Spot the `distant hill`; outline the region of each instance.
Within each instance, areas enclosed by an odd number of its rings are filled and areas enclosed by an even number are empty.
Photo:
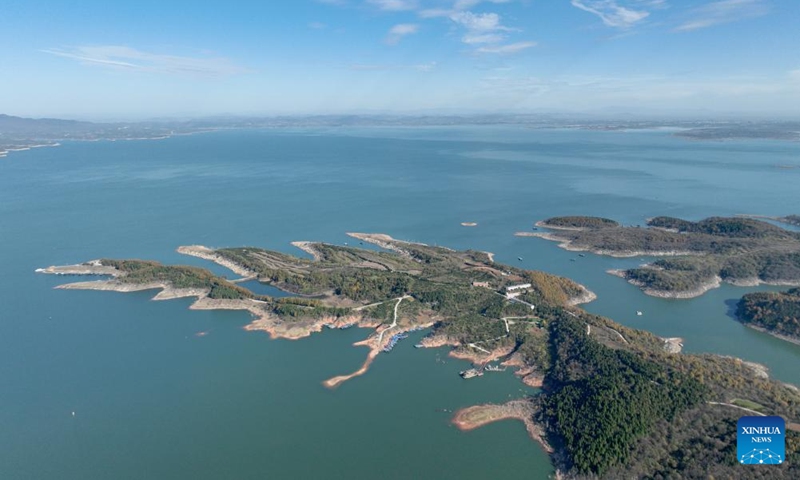
[[[89,122],[46,118],[38,119],[26,118],[0,114],[0,135],[7,136],[41,136],[60,135],[71,132],[84,132],[97,128],[96,124]]]

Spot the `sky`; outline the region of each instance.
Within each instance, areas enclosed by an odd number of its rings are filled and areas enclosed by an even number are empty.
[[[199,117],[220,115],[353,114],[574,113],[668,115],[756,115],[770,117],[800,116],[800,0],[380,0],[160,1],[144,0],[60,1],[0,0],[0,113],[34,117],[44,116],[95,120]]]

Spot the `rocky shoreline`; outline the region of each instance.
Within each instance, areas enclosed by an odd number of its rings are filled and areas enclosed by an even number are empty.
[[[553,454],[555,450],[545,439],[546,435],[544,429],[533,421],[536,409],[531,401],[524,399],[520,400],[514,400],[504,404],[486,404],[469,407],[457,411],[451,421],[459,430],[468,431],[499,421],[513,419],[521,421],[525,426],[531,439],[539,443],[548,454]]]
[[[713,289],[719,288],[722,284],[722,278],[716,275],[712,280],[705,282],[700,286],[692,290],[672,291],[659,290],[647,287],[645,283],[632,279],[627,279],[626,270],[607,270],[606,273],[625,279],[629,283],[640,288],[647,295],[660,298],[671,299],[688,299],[698,297]]]
[[[556,233],[542,232],[517,232],[513,235],[520,237],[533,237],[540,238],[558,243],[558,247],[568,251],[579,252],[588,252],[593,254],[613,257],[618,258],[647,257],[695,256],[700,254],[696,252],[675,250],[653,251],[629,250],[622,251],[598,249],[585,246],[575,246],[573,240],[566,237],[560,236]],[[563,230],[583,230],[581,229],[574,229],[560,228]],[[549,229],[554,227],[545,227]]]
[[[771,331],[763,327],[743,322],[739,322],[747,327],[755,330],[772,336],[785,341],[792,343],[796,345],[800,345],[800,337],[785,335]]]
[[[182,254],[199,258],[210,261],[224,267],[241,276],[245,279],[253,279],[257,277],[257,273],[231,261],[215,253],[213,249],[200,245],[193,245],[189,246],[179,246],[176,251]]]

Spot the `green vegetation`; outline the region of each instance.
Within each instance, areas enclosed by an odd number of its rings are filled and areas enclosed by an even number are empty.
[[[553,355],[553,364],[547,375],[546,380],[553,392],[544,399],[544,414],[564,444],[574,466],[579,472],[603,475],[612,466],[625,463],[637,439],[648,433],[657,422],[664,419],[670,420],[678,413],[696,405],[706,397],[707,389],[695,379],[623,350],[615,350],[602,345],[585,334],[585,323],[573,318],[564,318],[550,325],[550,339]]]
[[[753,410],[758,411],[763,411],[764,407],[758,403],[745,399],[736,398],[730,401],[731,404],[736,405]]]
[[[128,283],[140,284],[153,283],[165,283],[177,288],[209,289],[209,297],[213,299],[243,299],[256,297],[250,291],[231,283],[224,279],[216,276],[207,270],[201,268],[186,266],[166,266],[154,261],[128,260],[120,260],[102,259],[101,264],[111,266],[124,273],[119,280]]]
[[[800,392],[768,379],[754,366],[727,356],[666,354],[663,340],[645,331],[632,330],[605,318],[566,305],[569,300],[586,291],[568,279],[494,263],[483,252],[461,251],[384,240],[396,252],[380,252],[319,244],[310,245],[319,258],[313,261],[252,247],[216,250],[217,254],[257,273],[260,279],[291,291],[315,295],[281,298],[260,297],[203,269],[135,260],[101,260],[102,264],[115,267],[121,272],[116,282],[168,284],[174,287],[208,289],[210,298],[238,300],[254,299],[246,305],[279,317],[278,322],[308,322],[361,315],[377,323],[391,323],[398,305],[398,325],[409,327],[435,322],[431,334],[465,347],[471,343],[486,349],[502,347],[517,361],[544,377],[544,389],[532,402],[550,443],[559,451],[554,459],[570,478],[739,478],[735,452],[736,419],[743,413],[734,407],[707,403],[728,403],[797,421],[800,417]],[[643,271],[669,272],[645,281],[668,289],[688,288],[693,280],[765,254],[759,251],[745,251],[739,256],[678,257],[666,259]],[[709,235],[719,242],[762,242],[767,229],[739,228],[724,222],[705,224],[659,219],[657,224],[692,234],[650,229],[635,230],[675,236]],[[765,325],[774,320],[788,328],[788,317],[795,322],[800,293],[800,288],[781,294],[751,294],[739,306]],[[799,452],[800,438],[792,432],[788,437],[788,462],[767,472],[775,478],[800,478]],[[501,293],[506,286],[529,282],[533,286],[520,296],[537,308],[509,301]],[[493,288],[472,287],[474,281],[488,282]],[[754,261],[762,273],[773,267]],[[611,227],[585,231],[589,232],[628,229]],[[411,297],[398,304],[397,299],[404,295]],[[758,472],[754,478],[768,478]]]
[[[598,217],[580,216],[565,216],[563,217],[553,217],[543,222],[543,226],[567,228],[596,229],[601,228],[616,227],[620,225],[614,220]]]
[[[760,292],[747,294],[742,297],[737,306],[737,317],[744,323],[763,328],[772,333],[800,339],[800,288],[794,288],[784,292]]]
[[[656,217],[648,221],[649,228],[625,227],[614,225],[577,231],[559,231],[554,234],[556,240],[569,242],[572,247],[604,254],[625,256],[655,254],[671,254],[680,256],[661,259],[643,267],[626,270],[622,275],[628,280],[644,288],[667,294],[695,294],[718,277],[732,283],[750,283],[754,281],[773,283],[800,281],[800,234],[786,230],[766,222],[749,218],[713,217],[696,222],[670,217]],[[553,225],[566,222],[560,217],[544,222]],[[604,225],[607,219],[598,219],[598,225]]]
[[[762,238],[775,237],[782,238],[795,237],[791,233],[778,227],[763,221],[748,218],[736,217],[731,218],[721,217],[711,217],[697,222],[693,222],[671,217],[654,217],[647,222],[649,226],[658,228],[673,229],[681,233],[692,233],[734,238]]]

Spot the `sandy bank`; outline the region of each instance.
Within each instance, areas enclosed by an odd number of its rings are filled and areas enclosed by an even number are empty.
[[[453,358],[469,361],[475,365],[482,366],[506,357],[512,353],[515,348],[514,344],[500,346],[486,352],[471,345],[467,345],[450,351],[448,355]]]
[[[553,448],[546,442],[544,429],[532,421],[536,410],[532,403],[527,400],[515,400],[504,404],[488,404],[469,407],[460,410],[453,416],[452,423],[462,431],[468,431],[495,422],[508,419],[515,419],[523,422],[531,438],[539,443],[547,453],[553,453]]]
[[[41,273],[55,275],[110,275],[115,277],[120,275],[122,273],[115,268],[110,266],[103,266],[99,260],[92,260],[92,261],[81,264],[62,266],[50,266],[46,268],[40,268],[35,270],[36,273]]]
[[[390,342],[392,335],[401,334],[418,329],[430,327],[435,323],[427,319],[423,322],[414,321],[402,326],[398,325],[393,327],[381,324],[374,320],[367,320],[367,324],[359,323],[359,326],[364,326],[376,328],[376,332],[368,338],[353,344],[355,346],[364,346],[369,348],[370,350],[365,361],[359,369],[349,374],[336,376],[324,381],[322,384],[328,388],[336,388],[342,383],[353,378],[360,376],[366,373],[374,360]]]
[[[166,288],[164,284],[160,283],[133,284],[116,281],[118,280],[99,280],[95,281],[77,282],[56,286],[55,289],[76,290],[87,290],[110,291],[126,293]]]
[[[676,354],[682,352],[683,344],[684,340],[679,337],[669,337],[661,339],[664,341],[664,350],[668,353]]]
[[[589,303],[597,299],[597,295],[593,292],[584,286],[580,284],[578,284],[583,291],[583,293],[577,296],[571,298],[567,301],[567,305],[572,306],[576,306],[582,304]]]
[[[181,246],[177,248],[177,252],[182,254],[199,258],[210,261],[222,266],[243,277],[250,278],[254,278],[257,276],[256,272],[250,270],[215,253],[213,249],[200,245],[192,245],[190,246]]]
[[[410,245],[429,246],[426,244],[417,242],[413,242],[395,239],[387,234],[373,233],[374,234],[367,233],[347,232],[347,235],[362,241],[373,244],[387,250],[393,251],[402,255],[407,256],[411,255],[406,250],[402,248],[402,245]],[[455,251],[446,247],[445,247],[437,247],[449,251]]]
[[[314,246],[315,244],[314,242],[302,241],[294,241],[290,244],[307,253],[313,257],[314,261],[319,261],[321,258],[321,256]]]

